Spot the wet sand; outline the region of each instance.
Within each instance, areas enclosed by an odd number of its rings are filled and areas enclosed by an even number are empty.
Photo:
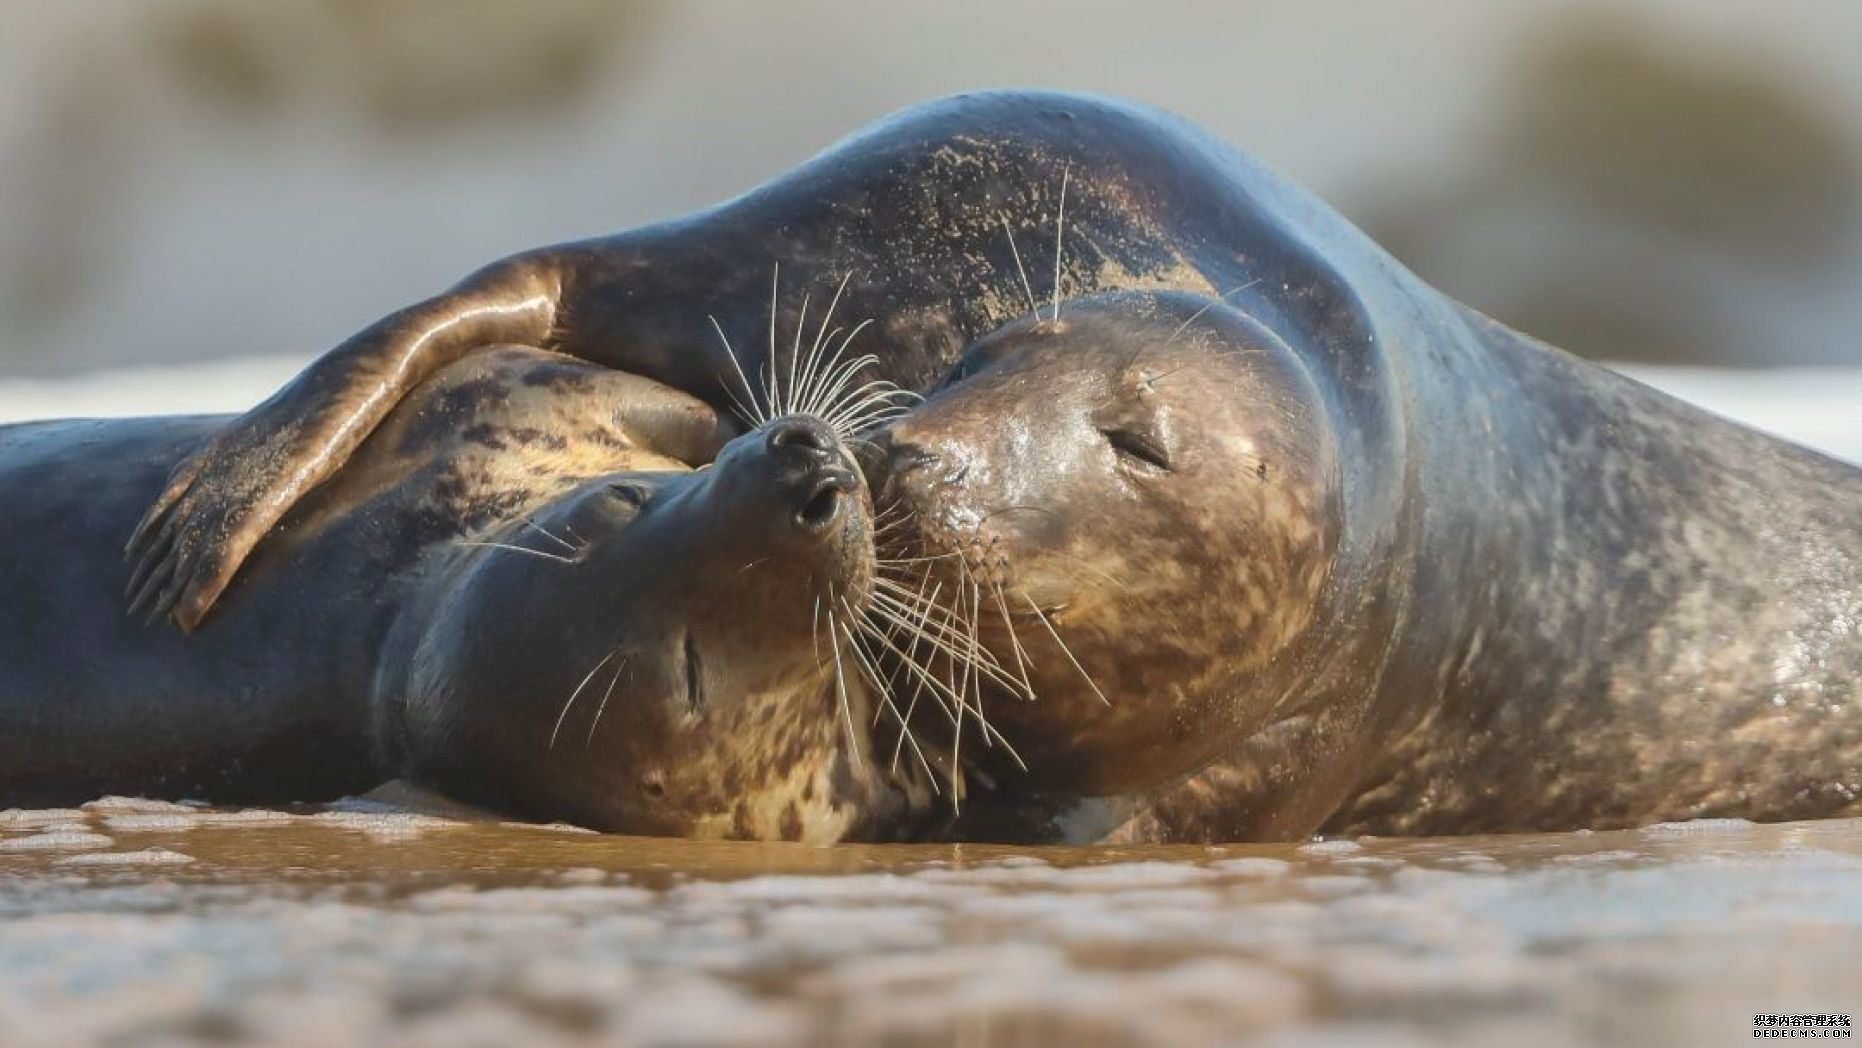
[[[1060,1043],[1698,1044],[1752,1041],[1753,1014],[1862,1012],[1862,820],[1775,825],[1707,821],[1614,832],[1429,840],[1364,839],[1303,845],[1090,850],[762,845],[606,837],[566,828],[459,821],[360,806],[316,813],[232,812],[112,799],[79,810],[0,812],[0,1045],[93,1044],[895,1044],[1026,1045]]]

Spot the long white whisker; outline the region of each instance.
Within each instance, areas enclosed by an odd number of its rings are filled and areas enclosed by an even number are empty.
[[[852,718],[850,704],[846,690],[844,670],[840,650],[839,628],[832,607],[827,613],[835,672],[835,682],[840,704],[845,720],[846,735],[856,768],[863,767],[855,728]]]
[[[1053,321],[1057,324],[1060,318],[1062,261],[1062,239],[1064,231],[1064,213],[1068,183],[1070,175],[1070,163],[1063,170],[1063,178],[1058,205],[1056,227],[1055,270],[1053,293]]]
[[[1039,309],[1026,270],[1005,215],[1000,217],[1012,254],[1016,267],[1029,302],[1031,312],[1039,319]]]
[[[856,357],[854,362],[843,364],[842,360],[854,340],[865,328],[873,323],[873,318],[866,318],[847,332],[822,366],[820,379],[808,403],[802,406],[805,413],[818,414],[822,406],[832,403],[838,395],[838,390],[851,376],[851,372],[856,372],[868,363],[878,362],[875,356],[868,362],[865,357]]]
[[[574,544],[550,531],[528,516],[519,518],[522,523],[562,546],[572,554],[581,553],[581,547]]]
[[[559,713],[550,737],[548,748],[553,749],[560,729],[569,711],[582,691],[597,672],[620,652],[617,646],[608,652],[587,674],[572,692]]]
[[[818,376],[818,368],[824,347],[830,343],[833,336],[829,332],[829,327],[843,293],[848,285],[853,273],[849,269],[837,287],[812,345],[800,379],[796,404],[797,410],[804,410],[813,399],[814,384]]]
[[[1068,661],[1105,705],[1111,707],[1111,703],[1076,658],[1060,636],[1056,628],[1035,602],[1024,594],[1023,599],[1056,643]]]
[[[518,545],[498,542],[471,540],[459,540],[455,543],[460,546],[493,548],[521,553],[564,564],[577,564],[577,559]]]
[[[1026,654],[1015,630],[1000,583],[992,582],[996,605],[1009,636],[1018,674],[1022,684],[1024,697],[1029,700],[1034,700],[1035,694],[1028,673],[1032,665]]]
[[[805,293],[798,318],[795,324],[794,336],[789,367],[788,402],[782,414],[793,414],[797,395],[796,383],[798,360],[800,356],[800,344],[807,317],[807,313],[810,302],[810,294]]]
[[[980,675],[986,675],[994,682],[1017,691],[1019,686],[1003,669],[991,661],[971,655],[956,645],[964,637],[946,632],[939,634],[930,632],[932,626],[927,626],[924,632],[917,634],[934,651],[940,653],[953,662],[967,665],[976,669]],[[909,627],[909,623],[901,621],[899,612],[875,608],[869,609],[870,613],[880,616],[888,621]],[[987,655],[986,649],[980,649]]]
[[[773,266],[772,289],[769,312],[768,357],[764,368],[760,369],[766,376],[765,388],[771,419],[779,415],[780,391],[776,373],[776,364],[778,353],[776,341],[777,309],[779,298],[780,276],[780,264],[778,260]]]
[[[625,656],[617,662],[609,683],[591,721],[585,740],[585,749],[592,744],[593,737],[620,676],[628,661]]]
[[[1169,345],[1197,320],[1215,306],[1224,302],[1232,296],[1260,284],[1263,278],[1256,279],[1235,287],[1208,302],[1180,324],[1160,346],[1160,349]]]
[[[838,365],[824,377],[822,390],[816,402],[810,406],[810,414],[823,415],[834,410],[844,399],[849,385],[857,380],[859,372],[879,362],[877,355],[867,354],[849,360]]]
[[[755,390],[743,369],[734,349],[715,315],[708,315],[708,319],[714,328],[727,351],[727,356],[750,401],[749,407],[726,385],[725,390],[743,417],[746,424],[752,426],[760,425],[768,421],[757,408]]]

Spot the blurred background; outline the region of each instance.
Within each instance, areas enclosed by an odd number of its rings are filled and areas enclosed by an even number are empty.
[[[1183,113],[1318,192],[1436,285],[1504,320],[1580,353],[1611,360],[1746,367],[1862,365],[1862,3],[1397,0],[1346,6],[1243,2],[834,4],[648,0],[13,0],[0,16],[0,380],[65,379],[97,368],[256,357],[299,363],[378,316],[517,248],[606,232],[702,207],[763,181],[883,113],[943,93],[984,86],[1045,85],[1123,94]]]

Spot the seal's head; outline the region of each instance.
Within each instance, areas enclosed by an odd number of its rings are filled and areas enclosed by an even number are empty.
[[[711,466],[689,473],[618,473],[591,480],[461,554],[452,586],[434,610],[410,674],[405,733],[413,775],[467,800],[615,832],[704,837],[833,840],[887,817],[910,791],[859,758],[868,692],[832,640],[846,615],[837,610],[863,602],[874,575],[871,502],[857,467],[830,426],[812,418],[792,415],[732,440]],[[513,545],[549,554],[546,558],[514,555]]]
[[[1103,795],[1148,786],[1195,769],[1264,721],[1288,692],[1310,650],[1337,540],[1338,475],[1335,447],[1318,392],[1295,354],[1267,328],[1217,301],[1185,294],[1117,293],[1070,301],[1060,319],[1024,318],[976,342],[939,390],[881,437],[871,471],[881,506],[906,522],[881,540],[889,559],[923,563],[924,592],[937,592],[945,631],[974,637],[994,662],[971,687],[971,708],[1020,753],[1037,790]]]

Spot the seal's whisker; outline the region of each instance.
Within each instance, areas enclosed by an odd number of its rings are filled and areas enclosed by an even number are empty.
[[[553,749],[559,732],[568,713],[583,690],[596,673],[620,652],[618,646],[609,651],[605,656],[590,669],[565,702],[557,718],[549,739],[548,748]]]
[[[1024,772],[1028,769],[1025,763],[1003,735],[986,719],[981,674],[976,674],[971,679],[976,715],[985,745],[995,746],[998,742]],[[969,640],[972,654],[983,650],[979,637],[981,610],[981,585],[973,581],[970,587],[971,607]],[[1010,682],[1011,689],[1015,686]]]
[[[721,340],[733,369],[737,376],[749,401],[748,405],[725,383],[724,388],[746,425],[754,427],[769,421],[758,408],[755,390],[741,366],[738,356],[715,315],[708,315],[708,319]]]
[[[924,620],[926,629],[935,631],[936,636],[955,643],[964,637],[968,624],[961,615],[961,609],[953,609],[940,605],[928,605],[912,595],[874,592],[872,596],[874,606],[889,609],[903,614],[919,616]],[[993,670],[1004,670],[985,648],[984,664]]]
[[[1016,688],[1014,680],[1006,676],[1006,670],[987,659],[986,648],[982,656],[971,656],[957,644],[965,638],[939,624],[928,623],[913,635],[920,638],[934,651],[955,663],[961,663],[974,667],[980,675],[986,675],[995,682],[1011,688]],[[906,613],[874,606],[868,610],[873,614],[909,629],[915,624],[900,617]]]
[[[875,711],[873,726],[877,727],[882,714],[890,712],[899,728],[889,768],[890,772],[896,774],[899,760],[905,743],[909,742],[916,758],[935,794],[941,796],[943,791],[938,787],[936,774],[909,723],[910,709],[902,713],[891,695],[889,687],[880,686],[879,691],[881,701]]]
[[[889,593],[876,588],[871,597],[877,603],[903,611],[925,615],[929,624],[937,626],[941,632],[948,634],[961,634],[959,627],[967,628],[969,624],[964,618],[960,608],[955,609],[939,604],[928,604],[909,589],[889,580],[876,580],[876,584],[883,581],[889,583],[885,588]],[[986,665],[1002,668],[985,647]]]
[[[1207,303],[1176,327],[1160,346],[1160,348],[1167,347],[1197,320],[1215,306],[1224,302],[1232,296],[1260,284],[1264,278],[1257,278],[1233,288]]]
[[[967,698],[972,667],[970,660],[952,655],[950,667],[952,678],[950,682],[958,703],[959,722],[953,737],[951,760],[953,767],[961,766],[962,716],[968,709]],[[962,599],[968,587],[968,571],[965,562],[958,561],[959,579],[953,603],[960,612],[962,605]]]
[[[957,723],[950,707],[939,693],[943,688],[928,671],[913,660],[907,659],[901,654],[906,666],[918,682],[905,713],[900,716],[901,730],[909,739],[895,742],[894,760],[895,766],[904,741],[909,741],[927,774],[934,779],[935,775],[914,733],[908,729],[919,698],[924,693],[927,683],[931,686],[931,693],[948,718]],[[957,769],[953,765],[952,772],[953,802],[957,795],[958,785],[954,778]],[[886,646],[897,653],[897,646],[882,639]]]
[[[1112,705],[1103,692],[1079,662],[1059,634],[1055,626],[1035,602],[1024,594],[1023,599],[1033,613],[1054,640],[1067,660],[1100,700],[1108,707]]]
[[[981,587],[973,582],[968,586],[970,597],[970,614],[966,654],[973,667],[965,672],[970,682],[975,700],[975,710],[985,745],[991,745],[988,723],[984,714],[983,699],[979,672],[974,671],[975,654],[978,649],[977,634],[979,602],[978,597]]]
[[[899,402],[909,400],[915,401],[923,399],[919,395],[900,387],[888,380],[875,380],[864,384],[843,396],[838,402],[823,412],[824,415],[848,415],[878,405],[883,405],[908,410],[911,405]],[[869,355],[865,360],[869,363],[877,363],[877,358]]]
[[[911,510],[905,504],[902,496],[895,495],[889,503],[876,509],[873,519],[873,525],[876,533],[886,528],[893,526],[911,516]]]
[[[837,428],[842,428],[841,419],[853,417],[866,410],[881,405],[894,406],[904,409],[903,405],[894,405],[894,400],[906,392],[887,380],[873,380],[850,391],[836,403],[823,409],[819,414]],[[878,362],[876,357],[861,358],[872,363]]]
[[[854,763],[857,769],[863,765],[845,683],[845,674],[840,649],[839,627],[831,606],[827,612],[834,669],[834,679],[839,701],[845,720],[845,732]],[[831,601],[834,596],[830,590]]]
[[[1070,163],[1063,168],[1063,178],[1060,191],[1056,222],[1055,270],[1053,292],[1053,323],[1059,324],[1062,295],[1061,281],[1062,271],[1065,202],[1070,175]]]
[[[879,362],[878,356],[874,354],[861,354],[850,358],[837,359],[823,377],[821,387],[810,407],[810,413],[823,415],[833,411],[843,398],[849,383],[855,380],[861,371]]]
[[[1266,278],[1257,278],[1229,289],[1204,305],[1178,325],[1165,340],[1155,348],[1160,351],[1173,343],[1187,329],[1216,305],[1224,303],[1232,296],[1260,284]],[[1151,351],[1151,347],[1141,343],[1126,363],[1125,370],[1129,371],[1141,361],[1145,353]],[[1149,380],[1153,384],[1175,371],[1154,377]]]
[[[953,552],[951,553],[898,558],[877,558],[877,562],[882,566],[905,565],[921,563],[930,563],[954,559],[961,555]]]
[[[921,637],[914,632],[911,644],[902,657],[910,665],[918,671],[918,676],[903,716],[904,723],[909,724],[915,714],[917,704],[925,689],[924,671],[918,666],[915,657]],[[895,741],[893,762],[895,768],[899,755],[901,741]],[[934,603],[938,591],[943,587],[940,581],[932,591],[930,598]],[[924,581],[929,582],[931,577],[927,574]],[[942,706],[941,700],[936,700]]]
[[[849,436],[866,433],[881,427],[902,417],[909,413],[905,408],[873,410],[845,417],[838,417],[830,423],[839,433]]]
[[[880,358],[873,354],[863,354],[838,363],[823,380],[823,387],[816,399],[809,407],[809,413],[824,417],[836,411],[851,394],[847,392],[850,384],[857,380],[859,372],[878,363]]]
[[[491,548],[521,553],[560,563],[569,564],[580,563],[577,559],[519,545],[489,541],[469,540],[458,540],[456,544],[462,546]]]
[[[620,676],[628,661],[628,657],[624,657],[617,662],[609,683],[591,721],[585,740],[585,750],[591,745],[593,737],[610,699]]]
[[[855,432],[871,424],[890,421],[909,413],[913,405],[898,402],[905,392],[896,388],[868,395],[859,401],[848,404],[835,413],[833,421],[840,428]]]
[[[852,627],[862,621],[862,615],[849,604],[844,595],[839,602],[849,618],[840,625],[852,646],[856,662],[856,666],[877,695],[886,692],[886,683],[859,636],[859,632]]]
[[[969,658],[949,633],[928,628],[913,633],[933,652],[955,662],[968,662]],[[876,617],[910,631],[913,626],[908,614],[892,609],[873,608],[872,612]],[[1004,672],[996,667],[985,665],[978,670],[999,683],[1004,683],[999,676]],[[1013,682],[1011,678],[1006,683],[1013,688]]]
[[[794,411],[797,394],[797,370],[800,353],[800,345],[807,318],[811,295],[805,292],[797,320],[794,326],[794,335],[789,364],[788,379],[788,402],[780,414],[788,414]]]
[[[572,555],[582,553],[582,547],[570,542],[547,529],[528,516],[518,518],[522,523],[562,546]]]
[[[873,323],[873,318],[867,318],[856,325],[842,337],[839,344],[820,367],[820,377],[811,390],[809,398],[800,408],[804,413],[816,414],[838,394],[837,383],[845,380],[842,373],[856,372],[867,364],[857,362],[865,360],[865,356],[857,357],[851,362],[843,360],[854,339],[868,326]]]
[[[1038,320],[1039,310],[1028,276],[1005,214],[1000,217],[1022,285],[1027,296],[1031,312],[1035,314]]]
[[[818,344],[811,349],[809,357],[805,364],[802,378],[798,380],[802,385],[798,398],[798,410],[802,413],[810,413],[809,408],[815,401],[819,385],[824,373],[822,369],[822,351],[843,333],[845,327],[837,326],[825,333],[826,344]]]
[[[963,700],[959,695],[932,676],[926,666],[910,658],[889,639],[881,639],[885,646],[901,659],[903,666],[911,676],[930,686],[940,708],[954,727],[959,727],[961,723],[960,711]]]
[[[873,690],[879,694],[879,705],[873,709],[873,726],[878,727],[880,714],[889,711],[899,724],[899,737],[892,746],[892,772],[899,768],[899,746],[911,742],[912,750],[933,786],[937,788],[937,773],[931,772],[931,761],[925,757],[924,746],[918,745],[918,735],[911,730],[911,721],[902,714],[892,698],[892,690],[879,671],[879,659],[849,632],[849,640],[855,640],[855,649],[873,682]],[[897,647],[871,624],[870,620],[842,599],[842,606],[858,625],[861,632],[897,652]]]
[[[888,700],[886,682],[860,638],[860,632],[855,630],[850,624],[843,622],[841,627],[851,647],[857,666],[872,688],[874,695],[881,700],[881,709]],[[842,605],[854,622],[859,622],[859,614],[848,605],[843,596]],[[849,723],[851,727],[851,709],[848,713]]]
[[[771,418],[779,416],[780,391],[775,371],[778,354],[776,339],[777,318],[780,284],[780,265],[779,260],[773,265],[772,286],[769,310],[768,337],[768,351],[764,367],[759,369],[764,379],[764,388]]]
[[[838,285],[822,320],[799,379],[797,405],[804,408],[811,400],[823,349],[835,337],[828,330],[840,300],[852,276],[852,271],[848,270]]]
[[[987,721],[983,708],[982,679],[978,676],[971,678],[972,693],[975,697],[975,712],[984,744],[993,747],[998,744],[1015,762],[1022,771],[1027,772],[1027,765],[1002,733]],[[971,644],[975,650],[983,650],[978,639],[976,623],[980,616],[980,585],[972,583],[970,587],[972,611],[971,625]],[[1014,681],[1008,681],[1005,686],[1013,690],[1015,686]]]
[[[1000,583],[992,582],[995,602],[1003,623],[1009,635],[1012,651],[1015,658],[1016,666],[1023,688],[1023,697],[1031,701],[1036,697],[1027,671],[1032,668],[1032,662],[1027,656],[1020,642]]]

